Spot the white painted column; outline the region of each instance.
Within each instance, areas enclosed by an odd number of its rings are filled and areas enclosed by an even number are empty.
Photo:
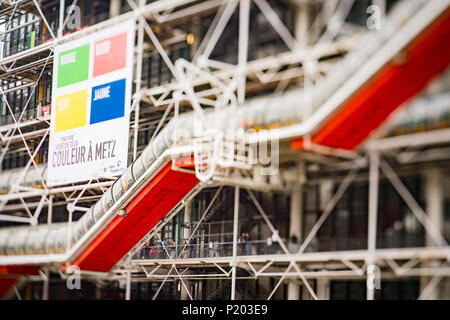
[[[322,279],[317,279],[317,296],[319,300],[329,300],[330,298],[330,283],[329,279],[323,278],[324,279],[320,278]]]
[[[306,46],[308,43],[309,20],[308,8],[309,7],[305,4],[295,5],[295,14],[294,31],[294,35],[299,44],[303,45],[301,46]]]
[[[334,191],[335,183],[330,179],[321,182],[319,186],[319,211],[321,215],[324,212],[328,205],[334,195]],[[316,234],[312,240],[310,245],[309,247],[314,253],[314,251],[318,251],[319,247],[319,241],[318,234]]]
[[[376,247],[376,240],[378,204],[379,173],[379,154],[370,154],[369,181],[369,188],[368,221],[368,254],[366,259],[367,269],[367,280],[366,284],[367,288],[366,296],[367,300],[374,300],[376,274],[375,273],[376,268],[374,265],[374,258]]]
[[[297,237],[299,245],[302,238],[302,214],[303,208],[302,189],[302,185],[304,182],[304,162],[300,161],[298,165],[297,175],[298,177],[298,183],[294,187],[291,193],[290,210],[290,215],[289,238],[293,235]],[[287,300],[299,300],[300,296],[299,282],[290,280],[292,281],[288,281],[288,285]]]
[[[185,287],[181,282],[180,284],[181,288],[180,295],[180,300],[189,300],[189,296],[188,292],[185,288]],[[186,280],[184,280],[184,282],[188,290],[191,291],[191,285],[190,281]]]
[[[41,276],[43,280],[42,293],[42,300],[49,300],[49,290],[50,272],[49,272],[44,268],[39,271]]]
[[[43,287],[42,300],[49,300],[49,280],[47,279],[46,278],[43,282]]]
[[[184,211],[184,223],[183,223],[185,227],[183,230],[183,239],[188,240],[191,234],[189,233],[191,232],[190,228],[186,228],[186,226],[190,225],[191,220],[192,222],[192,203],[191,201],[187,201],[185,202]],[[180,295],[180,300],[188,300],[189,298],[188,289],[190,293],[191,291],[191,285],[190,281],[186,280],[184,280],[186,287],[181,283],[179,285],[181,286]],[[189,254],[190,248],[190,247],[185,248]],[[194,252],[195,248],[191,251]],[[184,247],[184,242],[183,245]]]
[[[444,201],[443,188],[441,180],[441,174],[442,174],[438,168],[433,168],[425,171],[425,193],[426,211],[432,222],[440,232],[442,232],[443,226],[443,217],[444,207],[443,209]],[[430,236],[427,233],[426,238],[426,246],[435,246],[435,244]]]
[[[237,91],[238,103],[243,104],[245,100],[246,80],[246,73],[248,50],[248,42],[249,24],[250,0],[241,0],[239,6],[240,6],[239,13],[239,36],[238,59],[238,69],[239,71]]]
[[[99,282],[96,282],[95,285],[95,298],[96,300],[100,300],[102,298],[102,294],[100,293],[102,293],[101,286]]]
[[[289,280],[288,283],[288,289],[287,296],[287,300],[299,300],[300,298],[300,286],[297,281]]]
[[[58,38],[62,37],[63,33],[63,27],[65,16],[65,2],[64,0],[60,0],[59,20],[59,24],[57,34]]]
[[[190,225],[190,223],[192,219],[192,202],[190,201],[186,201],[184,211],[184,224],[185,226]],[[183,233],[183,239],[189,239],[190,235],[190,229],[185,227]]]
[[[54,195],[49,195],[48,206],[47,223],[47,224],[51,224],[52,222],[53,206],[53,201]]]
[[[425,188],[424,193],[425,199],[426,211],[432,222],[439,232],[443,231],[444,198],[443,187],[441,176],[442,172],[437,168],[431,168],[424,173],[425,183]],[[439,283],[428,296],[427,299],[434,300],[439,299],[440,294]],[[421,293],[428,284],[432,277],[421,277]],[[426,233],[426,246],[437,246],[428,233]],[[426,264],[425,267],[436,267],[436,265],[432,265],[432,261],[430,264]]]
[[[131,272],[128,272],[126,278],[126,285],[125,300],[131,300]]]
[[[144,33],[144,24],[140,19],[138,25],[138,47],[136,60],[136,85],[135,92],[138,93],[140,92],[142,83],[142,65],[143,55]],[[133,162],[137,157],[138,141],[139,129],[140,107],[140,101],[137,101],[135,105],[134,116],[135,114],[134,123],[134,128],[133,149]],[[145,2],[144,0],[139,0],[139,6],[142,7],[144,6]]]
[[[320,206],[320,211],[324,211],[327,206],[333,195],[333,190],[334,184],[332,180],[326,180],[321,182],[319,186],[320,200],[319,204]]]
[[[236,278],[236,263],[237,265],[236,258],[237,254],[238,228],[239,205],[239,195],[240,189],[237,185],[235,188],[234,201],[234,211],[233,234],[233,257],[231,265],[232,269],[232,279],[231,296],[231,300],[235,300]]]
[[[120,14],[120,10],[121,2],[120,0],[110,0],[110,7],[109,14],[110,18],[112,18],[117,16]]]
[[[304,163],[300,162],[298,166],[298,183],[296,184],[291,192],[290,211],[290,219],[289,236],[295,235],[299,241],[301,241],[302,233],[302,214],[303,208],[302,189],[302,185],[304,181]]]

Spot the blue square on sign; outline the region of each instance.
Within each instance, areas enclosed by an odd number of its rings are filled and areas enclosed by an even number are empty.
[[[90,124],[93,124],[117,118],[124,116],[125,96],[125,78],[120,80],[108,83],[98,86],[92,88],[91,105]]]

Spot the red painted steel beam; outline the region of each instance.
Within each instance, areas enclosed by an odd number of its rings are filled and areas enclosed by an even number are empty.
[[[22,275],[35,275],[39,274],[39,267],[35,266],[24,266],[14,265],[12,266],[0,266],[0,299],[4,298],[6,294],[10,291],[17,281],[17,277],[19,277]]]
[[[6,278],[0,278],[0,299],[3,299],[8,292],[10,291],[17,281],[17,279],[15,278],[10,278],[4,277]]]
[[[193,189],[198,182],[195,174],[173,170],[170,162],[141,190],[125,208],[127,216],[116,216],[108,225],[71,264],[75,265],[84,270],[107,272],[127,253],[160,221],[180,202],[189,191]]]
[[[0,266],[0,276],[5,275],[35,275],[39,274],[39,267],[37,266],[17,265],[12,265],[10,266]]]
[[[360,145],[371,133],[374,129],[378,128],[395,109],[424,89],[433,78],[444,71],[450,63],[450,11],[449,9],[406,47],[396,60],[389,63],[383,68],[359,90],[349,98],[335,114],[330,117],[311,139],[312,143],[333,147],[351,150]],[[292,140],[291,147],[295,149],[304,149],[302,138]]]

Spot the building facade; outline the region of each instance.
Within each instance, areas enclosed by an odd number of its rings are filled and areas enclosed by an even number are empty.
[[[448,299],[450,295],[449,269],[450,213],[450,98],[450,46],[444,40],[450,33],[450,1],[401,1],[190,0],[30,1],[3,1],[0,7],[0,193],[0,262],[1,296],[12,299],[291,299]],[[130,20],[136,23],[127,171],[120,176],[94,178],[89,181],[53,186],[46,185],[52,107],[54,48]]]

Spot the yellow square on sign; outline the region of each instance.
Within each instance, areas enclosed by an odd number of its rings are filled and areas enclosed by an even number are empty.
[[[87,99],[88,89],[76,92],[60,96],[56,98],[55,130],[57,132],[75,128],[80,127],[86,125],[87,105]]]

